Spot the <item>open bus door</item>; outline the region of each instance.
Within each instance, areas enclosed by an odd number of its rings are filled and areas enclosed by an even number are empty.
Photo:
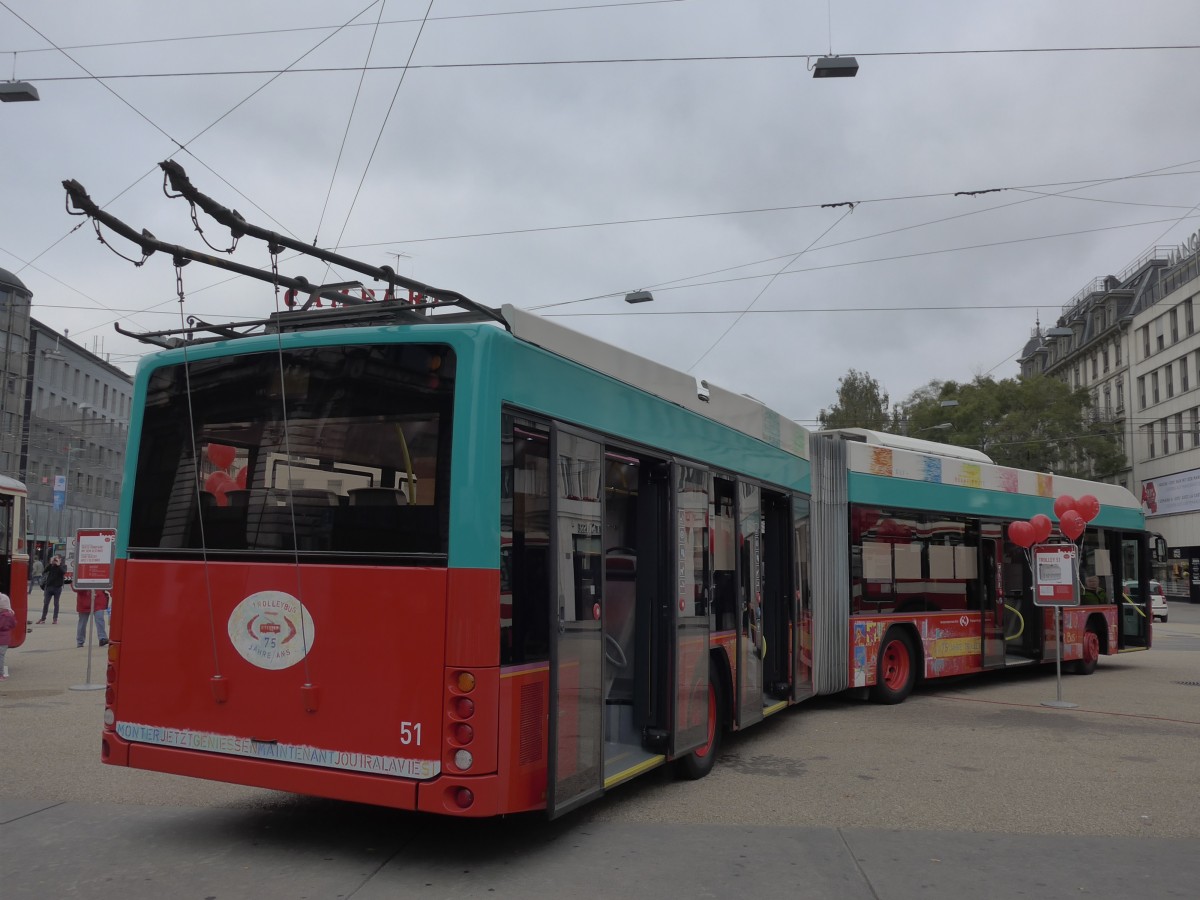
[[[551,441],[551,477],[555,484],[551,514],[552,601],[550,631],[550,702],[547,809],[552,818],[597,797],[603,790],[603,698],[604,636],[601,619],[604,568],[602,479],[604,458],[602,444],[555,424]]]
[[[674,655],[674,719],[671,743],[671,754],[677,758],[703,745],[708,737],[709,717],[717,711],[709,709],[709,601],[710,595],[709,478],[706,471],[678,463],[675,467],[675,495],[674,514],[678,544],[675,600],[673,610],[675,640]]]
[[[982,528],[980,544],[980,579],[983,588],[981,599],[981,664],[984,669],[1003,667],[1006,661],[1004,582],[1002,569],[1004,557],[1003,552],[1003,541],[999,525],[985,524]]]
[[[1152,570],[1151,566],[1148,536],[1144,533],[1132,533],[1126,532],[1109,534],[1109,552],[1120,560],[1120,579],[1114,579],[1114,589],[1119,590],[1118,617],[1118,649],[1133,648],[1146,648],[1150,646],[1152,613],[1149,585]],[[1126,585],[1138,585],[1136,591],[1131,591]],[[1112,546],[1119,541],[1119,547]]]

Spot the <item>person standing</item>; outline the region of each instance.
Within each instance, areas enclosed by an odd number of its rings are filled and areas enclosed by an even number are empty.
[[[30,572],[30,584],[28,593],[31,595],[35,586],[40,589],[42,586],[42,577],[44,570],[44,565],[41,557],[35,557]]]
[[[76,591],[78,619],[77,632],[77,647],[83,647],[87,637],[87,623],[89,616],[93,618],[100,646],[108,645],[104,611],[108,609],[110,597],[108,591],[87,589]]]
[[[11,605],[11,599],[5,594],[0,591],[0,681],[8,678],[5,659],[7,651],[11,641],[11,635],[17,624],[17,620]]]
[[[65,569],[62,557],[56,554],[51,559],[43,574],[43,586],[44,594],[43,611],[37,624],[45,624],[52,600],[54,613],[53,618],[53,624],[57,624],[58,619],[60,598],[65,578]]]

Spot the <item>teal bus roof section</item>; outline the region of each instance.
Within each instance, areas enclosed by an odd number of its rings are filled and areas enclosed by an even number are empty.
[[[630,443],[745,475],[785,489],[807,493],[810,489],[810,463],[772,441],[768,416],[766,438],[756,438],[672,402],[519,339],[493,324],[439,324],[431,322],[417,326],[379,326],[326,329],[251,336],[163,351],[144,358],[137,369],[126,466],[126,483],[134,484],[142,424],[141,406],[153,371],[188,362],[309,347],[398,342],[450,345],[457,357],[450,513],[454,524],[448,559],[451,566],[494,568],[499,564],[500,468],[501,410],[504,405],[568,422]],[[135,491],[122,491],[121,522],[130,520]],[[127,527],[119,530],[118,557],[128,558]],[[803,449],[807,451],[807,433],[802,431]]]
[[[1027,519],[1037,514],[1047,514],[1054,522],[1053,506],[1054,498],[1002,491],[927,482],[851,472],[849,476],[849,502],[889,508],[908,509],[1002,519]],[[1140,509],[1102,503],[1099,515],[1090,524],[1097,527],[1144,530],[1144,517]]]

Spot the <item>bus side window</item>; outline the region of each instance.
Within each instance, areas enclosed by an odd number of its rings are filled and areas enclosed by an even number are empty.
[[[713,607],[715,614],[715,630],[724,631],[737,629],[736,532],[736,524],[734,515],[734,482],[716,476],[713,481],[712,535],[713,545]]]

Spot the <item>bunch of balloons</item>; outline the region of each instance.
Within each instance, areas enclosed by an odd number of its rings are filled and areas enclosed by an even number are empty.
[[[209,443],[204,450],[209,461],[218,468],[204,479],[204,489],[214,495],[219,506],[226,506],[229,502],[226,491],[247,487],[247,471],[244,466],[234,475],[230,475],[228,470],[236,460],[236,449],[230,446],[216,443]]]
[[[1083,533],[1087,524],[1097,516],[1100,510],[1100,502],[1092,495],[1085,495],[1077,499],[1065,494],[1055,499],[1052,510],[1059,521],[1059,530],[1068,540],[1075,542]],[[1039,514],[1026,521],[1017,521],[1009,524],[1007,531],[1009,540],[1021,548],[1028,548],[1047,539],[1053,530],[1052,521],[1045,515]]]

